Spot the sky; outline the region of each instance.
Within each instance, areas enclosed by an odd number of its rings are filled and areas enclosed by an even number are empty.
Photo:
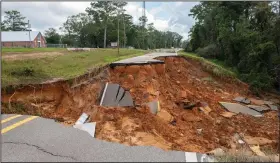
[[[30,19],[31,26],[33,31],[39,31],[44,33],[45,30],[52,27],[52,28],[59,29],[66,20],[68,16],[75,15],[82,12],[85,12],[85,9],[90,6],[90,2],[85,2],[79,1],[81,2],[2,2],[2,11],[1,15],[3,20],[4,11],[15,10],[19,11],[22,15],[26,17],[26,21]],[[183,36],[184,40],[188,38],[188,33],[190,29],[195,22],[193,18],[189,16],[190,10],[194,5],[198,4],[198,2],[146,2],[146,15],[148,19],[148,23],[154,23],[154,27],[159,30],[164,31],[171,31],[176,32]],[[139,24],[138,18],[142,16],[142,2],[128,2],[127,6],[125,7],[126,13],[133,16],[133,21],[135,24]]]

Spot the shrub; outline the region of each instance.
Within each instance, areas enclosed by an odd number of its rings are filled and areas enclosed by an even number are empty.
[[[221,52],[220,51],[218,47],[214,44],[211,44],[203,48],[198,48],[196,51],[197,54],[202,57],[207,58],[217,58],[217,56],[219,56]]]

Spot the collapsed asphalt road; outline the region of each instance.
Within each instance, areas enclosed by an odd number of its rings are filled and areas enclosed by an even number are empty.
[[[184,161],[184,152],[167,152],[151,147],[130,147],[114,143],[110,143],[92,138],[87,133],[71,127],[67,127],[52,120],[39,117],[3,134],[2,149],[2,161],[13,161],[11,162],[24,161],[28,162],[31,161],[125,161],[175,161]],[[3,130],[7,126],[14,124],[31,116],[23,116],[12,120],[12,121],[3,124]],[[5,119],[15,115],[4,115]]]
[[[10,114],[2,114],[2,162],[63,162],[67,161],[72,162],[81,162],[85,161],[96,162],[123,162],[121,161],[130,162],[186,162],[186,156],[190,156],[188,161],[195,161],[196,158],[192,158],[192,153],[188,153],[177,151],[166,151],[150,146],[128,146],[120,144],[103,141],[93,138],[87,133],[69,126],[68,127],[59,123],[56,123],[54,120],[37,117],[31,120],[32,116],[26,116],[28,115],[21,116]],[[17,125],[20,123],[27,120],[30,121]],[[6,128],[11,128],[7,132]]]

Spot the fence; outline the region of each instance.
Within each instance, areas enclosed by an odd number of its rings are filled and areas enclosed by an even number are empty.
[[[51,48],[67,48],[67,44],[46,44],[46,47]]]

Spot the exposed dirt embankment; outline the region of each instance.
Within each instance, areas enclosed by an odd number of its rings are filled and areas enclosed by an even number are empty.
[[[199,62],[186,59],[182,57],[159,58],[165,61],[165,64],[161,64],[124,66],[103,69],[98,75],[92,76],[84,76],[75,82],[64,81],[19,89],[2,94],[2,102],[4,102],[6,107],[1,109],[5,113],[16,113],[21,112],[31,114],[39,114],[45,117],[53,118],[71,124],[76,121],[82,112],[89,114],[92,121],[97,122],[96,131],[96,138],[131,145],[152,145],[163,149],[167,149],[200,152],[206,152],[218,147],[233,148],[232,141],[232,136],[237,132],[245,135],[263,137],[275,141],[271,146],[276,149],[278,138],[278,121],[277,112],[273,111],[266,113],[264,117],[258,118],[246,115],[238,115],[231,118],[226,118],[219,115],[225,110],[217,103],[223,101],[231,102],[234,97],[239,96],[254,97],[250,93],[246,84],[227,78],[214,77],[211,73],[203,70]],[[110,107],[103,107],[99,106],[100,96],[103,86],[106,81],[119,84],[124,88],[130,92],[138,107],[132,108]],[[212,110],[209,114],[199,111],[198,106],[191,109],[184,109],[175,103],[185,100],[192,102],[206,102]],[[156,116],[150,113],[144,103],[159,99],[161,110]],[[25,106],[19,107],[19,103]]]

